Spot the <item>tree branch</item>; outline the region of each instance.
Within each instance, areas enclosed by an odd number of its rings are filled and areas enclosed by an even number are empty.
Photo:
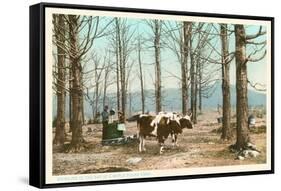
[[[254,88],[255,90],[260,91],[266,91],[266,88],[264,88],[266,85],[259,83],[253,83],[249,80],[247,80],[250,86]]]
[[[254,39],[267,33],[265,32],[267,31],[262,31],[262,26],[260,26],[259,30],[256,34],[252,35],[248,35],[246,36],[246,40],[249,40]]]

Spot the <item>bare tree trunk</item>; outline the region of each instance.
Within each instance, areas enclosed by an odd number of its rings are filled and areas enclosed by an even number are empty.
[[[103,96],[103,102],[102,100],[103,108],[104,108],[106,104],[106,100],[107,88],[106,89],[107,82],[104,83]]]
[[[101,82],[97,81],[96,80],[95,93],[95,105],[94,103],[95,107],[95,111],[94,109],[95,116],[94,117],[94,121],[97,121],[98,108],[99,100],[99,83]],[[97,74],[97,72],[95,76],[99,75]]]
[[[118,52],[116,56],[117,57],[116,64],[116,74],[117,88],[117,109],[119,112],[120,108],[120,91],[119,80],[120,82],[119,75],[119,71],[118,56]]]
[[[183,115],[186,115],[187,111],[187,105],[188,99],[187,95],[188,91],[187,80],[187,64],[186,66],[187,58],[188,54],[186,44],[185,45],[186,35],[187,35],[186,32],[188,30],[184,29],[186,28],[185,22],[184,21],[183,36],[183,42],[181,44],[181,81],[182,89],[181,87],[182,93],[182,111]]]
[[[130,91],[129,96],[129,116],[132,116],[132,94]]]
[[[180,49],[183,49],[181,54],[183,57],[181,65],[182,86],[182,112],[184,115],[187,114],[188,106],[188,70],[187,65],[189,48],[189,44],[191,36],[192,27],[192,23],[190,22],[183,22],[183,41],[180,45],[184,47]]]
[[[121,98],[122,112],[124,117],[126,118],[127,115],[126,114],[127,96],[127,91],[126,70],[126,55],[124,54],[127,54],[126,49],[127,43],[125,46],[125,38],[124,33],[121,34],[123,34],[121,44],[122,42],[122,58],[122,70],[119,71],[122,73],[121,78]],[[123,32],[124,32],[124,27],[122,31]]]
[[[119,76],[120,88],[120,94],[122,95],[119,95],[121,99],[120,101],[121,103],[120,108],[123,115],[126,119],[126,115],[127,107],[126,109],[127,101],[127,93],[128,81],[130,70],[131,67],[128,67],[128,57],[132,49],[130,48],[131,44],[130,44],[132,36],[133,36],[130,32],[130,25],[128,25],[126,19],[115,18],[116,34],[116,43],[115,41],[117,49],[118,61]]]
[[[196,92],[197,90],[196,85],[197,87],[196,80],[196,65],[195,58],[194,58],[195,56],[192,52],[191,55],[191,60],[190,71],[190,75],[191,81],[190,79],[191,87],[190,103],[192,116],[192,121],[195,125],[197,121],[196,117],[197,119],[196,108]]]
[[[144,86],[142,69],[141,54],[141,47],[140,40],[139,38],[138,45],[138,54],[139,70],[140,77],[141,93],[141,99],[142,109],[142,113],[146,112],[145,111],[145,101],[144,90]]]
[[[195,74],[194,68],[195,70],[194,63],[194,56],[195,55],[191,54],[190,65],[190,87],[191,85],[190,90],[190,108],[192,113],[193,113],[193,109],[194,97],[194,72]]]
[[[243,25],[236,24],[235,27],[235,33],[236,63],[236,90],[237,98],[236,96],[237,102],[236,106],[237,130],[237,138],[235,146],[238,150],[244,149],[247,147],[247,143],[250,142],[250,139],[248,127],[248,108],[247,87],[248,83],[247,80],[247,76],[246,53],[246,38],[245,29]]]
[[[124,46],[124,43],[121,38],[121,24],[118,19],[119,18],[116,18],[116,22],[117,38],[118,45],[119,63],[120,78],[121,90],[121,110],[124,116],[126,116],[126,85],[125,74],[126,76],[125,70],[126,70],[125,66],[126,62],[125,64]]]
[[[195,66],[194,81],[194,97],[193,102],[194,100],[193,105],[193,116],[192,114],[193,119],[193,123],[196,124],[197,122],[197,108],[198,104],[197,106],[198,100],[198,74],[199,72],[198,67],[199,69],[200,56],[198,56],[196,60]],[[199,53],[200,55],[200,50]]]
[[[56,129],[54,141],[54,144],[62,145],[64,144],[65,136],[65,93],[66,95],[65,88],[65,53],[63,49],[58,46],[57,47],[57,64],[58,68],[57,79],[57,108],[57,114]],[[63,30],[65,26],[65,22],[63,16],[64,15],[53,15],[55,21],[53,22],[60,26],[60,30],[61,34],[56,34],[56,40],[61,42],[64,43],[64,39],[65,31]]]
[[[93,121],[92,121],[94,124],[95,120],[95,105],[93,101],[91,103],[92,113],[92,117]]]
[[[70,61],[72,73],[73,81],[71,92],[72,96],[73,118],[72,139],[70,145],[70,149],[74,151],[79,151],[81,146],[81,145],[84,141],[82,134],[82,105],[83,91],[81,77],[82,72],[82,68],[79,57],[78,59],[77,57],[78,51],[78,18],[74,15],[70,15],[68,16],[69,20],[69,30],[70,34],[71,50],[72,54],[70,56]]]
[[[160,56],[160,21],[158,20],[154,20],[155,34],[154,40],[155,58],[155,89],[156,107],[156,113],[160,112],[162,110],[161,99],[161,73]]]
[[[104,82],[103,97],[103,109],[105,107],[106,103],[107,88],[107,87],[108,83],[107,85],[108,79],[107,80],[109,73],[109,67],[110,63],[108,63],[108,65],[105,70]]]
[[[202,110],[202,81],[203,69],[202,69],[203,67],[201,62],[199,65],[199,70],[198,79],[199,77],[198,82],[198,94],[199,94],[198,96],[199,100],[198,104],[200,105],[198,107],[201,114]]]
[[[126,116],[126,108],[127,96],[126,85],[125,74],[126,76],[125,71],[125,66],[123,63],[121,74],[122,72],[121,85],[121,103],[123,116],[127,117]]]
[[[119,53],[120,48],[119,45],[120,29],[118,27],[119,23],[118,22],[118,18],[115,18],[116,28],[116,73],[117,89],[117,109],[119,112],[120,108],[120,88],[119,84],[120,82],[119,75],[120,75],[119,68],[120,63],[121,65],[120,60],[122,59],[119,59],[121,51]]]
[[[82,119],[82,125],[85,125],[85,121],[84,106],[84,96],[83,93],[80,99],[81,99],[80,103],[81,101],[81,105]],[[82,85],[81,84],[82,92],[84,92],[83,87],[83,82],[82,78],[83,80],[83,75],[81,70],[81,78],[80,76],[81,80],[80,78]]]
[[[70,91],[69,94],[69,132],[72,132],[72,128],[73,124],[72,126],[73,119],[73,115],[72,108],[73,110],[72,104],[73,106],[72,101],[72,95]],[[69,90],[73,89],[72,88],[72,74],[71,69],[69,69],[69,81],[68,79],[69,86]],[[68,67],[70,68],[70,66]]]
[[[231,112],[230,93],[230,81],[229,72],[230,68],[229,61],[229,47],[227,29],[227,24],[221,24],[220,26],[220,30],[221,34],[220,35],[221,39],[222,53],[222,84],[223,104],[223,113],[222,132],[221,139],[226,140],[228,140],[232,137],[230,129],[231,127]]]

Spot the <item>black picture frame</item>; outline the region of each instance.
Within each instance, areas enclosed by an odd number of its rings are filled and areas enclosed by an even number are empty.
[[[30,134],[29,141],[30,145],[29,162],[29,181],[30,185],[40,188],[48,188],[74,186],[96,185],[105,184],[128,183],[137,182],[158,181],[162,181],[184,179],[207,178],[216,177],[239,176],[249,175],[268,174],[274,173],[274,101],[274,17],[268,17],[242,15],[219,14],[209,13],[201,13],[165,10],[139,9],[132,8],[110,7],[86,5],[61,4],[53,3],[40,3],[35,5],[30,6],[30,43],[30,94],[29,100],[30,104]],[[45,180],[46,176],[45,161],[45,92],[45,13],[45,8],[67,8],[83,10],[92,10],[113,11],[139,13],[147,13],[158,14],[192,16],[217,18],[238,19],[269,21],[271,22],[271,103],[271,170],[264,170],[241,172],[218,173],[177,176],[127,179],[80,182],[72,182],[52,184],[46,184]]]

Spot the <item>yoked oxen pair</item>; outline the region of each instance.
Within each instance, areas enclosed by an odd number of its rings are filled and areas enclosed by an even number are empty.
[[[159,153],[161,154],[163,153],[164,143],[165,141],[168,137],[170,134],[172,137],[172,141],[174,145],[177,145],[177,136],[182,133],[184,128],[187,128],[192,129],[193,127],[190,118],[190,116],[186,115],[187,116],[182,116],[178,114],[172,113],[166,113],[160,112],[157,116],[153,116],[145,114],[140,115],[138,120],[137,121],[138,132],[139,140],[139,152],[146,151],[145,146],[145,138],[148,136],[152,136],[157,137],[158,143],[160,147],[160,149]]]

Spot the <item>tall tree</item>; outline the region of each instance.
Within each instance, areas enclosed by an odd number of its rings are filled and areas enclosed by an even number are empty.
[[[69,98],[69,109],[68,107],[69,111],[69,132],[72,132],[72,126],[73,128],[72,120],[73,122],[72,118],[73,120],[72,104],[73,106],[72,101],[72,97],[71,97],[72,95],[70,91],[68,92]],[[72,88],[72,75],[70,63],[68,63],[68,89],[71,90]]]
[[[128,82],[128,78],[130,74],[129,70],[131,69],[133,62],[129,65],[129,56],[133,49],[131,45],[135,31],[131,31],[132,25],[128,24],[128,23],[127,19],[115,18],[115,25],[114,27],[116,32],[115,34],[115,38],[113,38],[113,46],[115,50],[116,55],[117,87],[117,106],[119,105],[120,109],[125,117],[126,115],[127,93]]]
[[[200,113],[202,110],[202,98],[208,98],[214,93],[216,85],[215,81],[221,80],[220,76],[221,72],[221,51],[218,51],[217,42],[221,31],[217,32],[217,27],[212,24],[199,23],[195,28],[192,36],[193,38],[193,48],[191,52],[193,56],[191,62],[196,66],[192,66],[193,71],[195,67],[195,74],[191,75],[192,81],[196,81],[197,86],[192,85],[194,83],[191,83],[192,88],[190,89],[197,89],[197,91],[192,91],[197,95],[196,99],[194,94],[192,97],[191,106],[193,101],[194,103],[191,111],[194,115],[195,111],[194,112],[195,108],[199,107]],[[220,60],[216,60],[219,56]]]
[[[144,88],[143,70],[142,69],[141,54],[141,41],[139,37],[138,42],[138,55],[139,71],[140,82],[141,88],[141,103],[142,113],[146,112],[145,111],[145,103]]]
[[[202,89],[203,77],[203,63],[200,61],[198,64],[198,108],[201,114],[202,110],[202,101],[203,93]]]
[[[228,32],[227,34],[228,28],[227,24],[220,24],[220,28],[221,48],[221,52],[222,74],[222,84],[223,104],[223,113],[222,132],[221,139],[226,140],[228,140],[232,138],[230,129],[231,119],[231,113],[230,92],[230,79],[229,74],[230,66],[229,51]]]
[[[70,53],[71,51],[70,57],[70,61],[72,76],[73,77],[72,84],[71,92],[73,117],[72,128],[72,134],[71,147],[72,147],[74,151],[76,151],[80,150],[81,145],[84,141],[82,134],[82,125],[83,121],[82,116],[82,101],[83,97],[82,76],[82,68],[78,45],[79,47],[79,26],[78,28],[79,22],[79,17],[78,17],[74,15],[69,15],[68,17],[69,29],[70,45],[71,43]]]
[[[103,108],[104,108],[106,104],[107,106],[106,102],[107,94],[107,89],[109,85],[111,85],[112,82],[109,82],[108,77],[109,79],[111,64],[110,60],[110,56],[109,54],[109,59],[107,60],[107,64],[105,68],[104,80],[103,95]]]
[[[202,28],[204,24],[205,23],[199,23],[196,27],[196,31],[197,35],[195,35],[194,33],[193,38],[190,39],[190,49],[191,53],[190,64],[190,84],[191,88],[190,93],[191,93],[190,98],[190,108],[192,115],[192,121],[195,125],[197,122],[197,95],[198,85],[197,81],[198,75],[198,63],[200,60],[201,53],[201,49],[202,47],[200,46],[201,42],[201,36],[200,31]]]
[[[57,46],[57,71],[56,84],[57,106],[57,112],[56,125],[56,129],[54,141],[54,144],[62,145],[64,144],[65,136],[65,106],[65,96],[66,92],[65,88],[65,74],[66,70],[65,65],[65,52],[61,47]],[[53,17],[54,31],[55,41],[57,42],[61,42],[63,45],[65,42],[64,38],[65,32],[65,21],[63,15],[55,15],[54,13]]]
[[[262,28],[261,26],[257,34],[253,35],[246,35],[245,29],[244,25],[238,24],[234,26],[235,30],[235,47],[236,55],[235,53],[236,63],[236,100],[237,102],[236,107],[237,133],[236,144],[234,145],[237,150],[246,149],[247,145],[250,141],[250,138],[248,126],[248,83],[249,81],[247,75],[247,62],[255,62],[259,61],[264,58],[266,54],[266,49],[264,52],[259,58],[252,58],[260,49],[255,50],[255,51],[247,56],[246,53],[246,45],[248,44],[261,45],[265,45],[266,41],[257,43],[252,40],[256,38],[263,35],[267,32],[262,32]]]
[[[192,22],[183,22],[183,39],[181,44],[182,50],[181,74],[182,78],[182,83],[181,81],[182,87],[182,112],[184,115],[187,114],[188,108],[188,67],[188,57],[190,48],[189,45],[191,37],[192,27]]]
[[[94,61],[94,71],[95,69],[94,74],[95,74],[94,77],[95,81],[94,84],[95,82],[94,92],[93,97],[94,95],[94,105],[93,120],[96,121],[97,121],[98,115],[99,105],[100,95],[101,94],[100,91],[101,80],[100,82],[102,71],[104,68],[105,62],[100,71],[98,69],[99,65],[99,61],[95,60]]]
[[[199,56],[196,57],[195,69],[195,73],[194,77],[195,75],[194,84],[195,82],[194,89],[194,99],[193,112],[194,116],[193,121],[196,125],[197,121],[198,109],[198,103],[199,87],[199,71],[201,70],[199,70],[201,59],[200,60],[201,50],[198,51]]]
[[[192,119],[193,123],[197,124],[196,123],[197,114],[195,114],[196,103],[195,102],[195,89],[196,83],[195,85],[196,72],[195,74],[196,68],[195,56],[192,52],[190,62],[190,95],[191,93],[190,98],[190,108],[192,115]],[[191,45],[192,47],[192,43],[190,43]]]
[[[120,30],[119,35],[118,44],[119,42],[120,64],[120,74],[121,92],[121,109],[124,116],[126,116],[126,107],[127,99],[126,82],[126,61],[127,61],[125,53],[126,49],[125,51],[126,48],[124,43],[125,43],[124,35],[125,33],[124,28],[122,28],[122,31],[119,27],[118,30]]]
[[[83,81],[84,76],[85,72],[83,71],[83,67],[82,63],[88,51],[92,48],[94,40],[95,39],[105,35],[104,31],[107,27],[110,22],[103,27],[99,27],[100,18],[98,17],[87,16],[73,15],[65,15],[64,17],[68,26],[68,35],[65,36],[65,40],[67,40],[67,46],[61,46],[60,42],[60,47],[64,48],[69,58],[69,65],[71,72],[71,84],[70,89],[72,109],[72,137],[70,145],[67,151],[78,151],[83,148],[84,139],[82,134],[83,116],[83,109],[84,87],[85,85]]]
[[[190,95],[190,108],[192,115],[192,121],[195,125],[197,122],[197,95],[198,85],[197,81],[198,75],[198,62],[200,62],[201,50],[202,49],[201,44],[201,30],[204,24],[205,23],[198,23],[197,27],[195,24],[195,30],[193,36],[193,38],[190,38],[190,56],[191,54],[190,63],[190,88],[191,86]]]
[[[243,25],[239,24],[235,25],[235,39],[236,61],[236,98],[237,102],[236,106],[237,124],[237,135],[236,148],[238,149],[242,149],[246,148],[248,142],[250,142],[250,138],[249,133],[247,121],[248,119],[248,104],[247,86],[248,84],[247,79],[247,75],[246,52],[246,38],[245,29]]]
[[[117,109],[119,112],[120,108],[120,76],[119,78],[120,74],[119,69],[118,53],[116,53],[116,77],[117,93]]]
[[[209,50],[206,51],[207,47],[210,43],[213,37],[210,37],[211,32],[212,28],[212,25],[203,23],[198,23],[195,27],[194,31],[190,40],[190,46],[191,46],[190,50],[191,54],[190,65],[190,84],[191,88],[190,93],[191,91],[190,102],[192,115],[192,119],[193,123],[197,124],[197,121],[198,97],[199,101],[200,109],[202,109],[202,98],[203,94],[209,94],[208,89],[210,89],[210,84],[213,80],[215,76],[214,72],[208,76],[204,76],[203,74],[206,60],[208,60],[211,53],[209,55],[205,55],[205,51],[209,53]]]
[[[114,46],[116,58],[116,77],[117,93],[117,109],[119,112],[120,108],[120,73],[119,69],[120,61],[123,59],[120,59],[121,54],[120,56],[121,51],[119,43],[120,43],[120,31],[119,22],[118,18],[115,18],[115,28],[116,33],[114,41],[114,43],[113,43],[115,47]]]
[[[165,70],[165,72],[169,73],[172,77],[174,77],[179,80],[180,85],[181,83],[182,105],[181,103],[182,109],[182,113],[185,114],[187,113],[189,104],[189,75],[190,69],[189,71],[188,61],[190,53],[190,41],[192,34],[192,22],[185,21],[183,22],[176,22],[167,21],[163,22],[164,27],[163,31],[166,38],[163,41],[164,45],[175,54],[180,65],[181,69],[181,76],[178,76],[174,74],[170,71]]]
[[[162,104],[161,99],[162,101],[161,94],[162,96],[161,83],[161,71],[160,54],[161,44],[160,44],[162,29],[162,21],[160,20],[158,20],[154,19],[156,20],[148,21],[147,22],[151,29],[153,33],[153,45],[154,49],[155,65],[155,102],[156,106],[155,111],[157,113],[161,111],[162,109]]]
[[[85,118],[84,103],[84,94],[83,94],[81,99],[81,103],[82,117],[82,125],[85,125]],[[83,76],[83,66],[82,69],[81,77],[82,85],[82,91],[84,91],[84,86],[85,86],[83,82],[84,77]]]

